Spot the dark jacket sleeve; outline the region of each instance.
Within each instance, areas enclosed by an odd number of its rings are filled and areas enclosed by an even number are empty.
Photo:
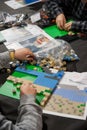
[[[63,0],[48,0],[45,4],[47,10],[50,14],[51,19],[52,18],[56,18],[59,14],[63,13],[62,7],[63,3],[64,5]]]
[[[72,32],[73,31],[86,33],[87,35],[87,21],[74,21],[71,27]]]
[[[0,130],[42,130],[42,111],[40,107],[35,103],[35,97],[32,95],[23,95],[20,100],[19,112],[17,120],[15,125],[10,121],[5,118],[5,116],[3,116],[0,112]]]

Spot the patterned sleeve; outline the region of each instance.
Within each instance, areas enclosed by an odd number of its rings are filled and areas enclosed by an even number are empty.
[[[47,10],[50,14],[51,18],[55,18],[61,13],[63,13],[63,11],[61,7],[61,0],[48,0],[45,4]]]
[[[3,68],[7,68],[9,64],[10,59],[9,54],[9,52],[7,50],[6,52],[0,53],[0,69]]]
[[[85,33],[87,33],[87,21],[75,21],[72,23],[71,30],[73,31]]]

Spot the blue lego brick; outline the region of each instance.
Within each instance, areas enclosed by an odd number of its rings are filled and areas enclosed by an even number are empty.
[[[44,72],[40,72],[33,70],[26,69],[24,68],[18,67],[14,70],[21,72],[34,75],[36,76],[40,76],[41,78],[42,74],[44,76],[48,76],[52,78],[52,77],[55,78],[55,77],[62,78],[63,74],[64,76],[64,71],[61,71],[54,74],[53,72],[53,74],[49,74]]]
[[[53,75],[53,76],[59,78],[57,79],[61,79],[63,76],[64,75],[64,71],[60,71],[54,74]]]

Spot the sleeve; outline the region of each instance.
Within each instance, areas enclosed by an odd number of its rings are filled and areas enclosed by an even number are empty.
[[[7,67],[10,60],[9,52],[7,50],[6,52],[0,53],[0,69],[5,67],[6,68]]]
[[[86,33],[87,35],[87,21],[74,21],[72,24],[72,25],[70,30],[78,32]]]
[[[4,129],[9,130],[42,130],[42,111],[40,107],[41,106],[39,106],[35,103],[35,99],[33,95],[24,95],[21,97],[19,109],[19,114],[15,125],[13,124],[12,123],[12,122],[8,120],[0,113],[0,130],[6,130]]]
[[[51,14],[49,15],[53,18],[56,18],[59,14],[63,13],[62,7],[63,3],[64,5],[63,0],[62,1],[60,0],[48,0],[45,4],[47,11]]]

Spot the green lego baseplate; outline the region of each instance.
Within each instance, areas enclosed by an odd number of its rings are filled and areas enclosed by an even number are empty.
[[[62,37],[67,35],[70,34],[68,33],[72,31],[69,31],[59,29],[59,27],[55,24],[44,28],[43,30],[52,37],[54,38],[58,37]],[[67,23],[74,20],[70,19],[66,21],[68,22]],[[72,32],[72,34],[75,34],[75,32]]]
[[[50,87],[37,84],[33,83],[36,81],[37,77],[36,75],[31,74],[28,74],[24,72],[20,72],[16,70],[7,78],[7,80],[2,86],[0,89],[0,94],[13,98],[18,99],[20,99],[20,87],[23,82],[27,82],[31,84],[32,84],[32,86],[36,88],[37,92],[36,97],[36,102],[42,106],[44,106],[51,95],[53,91],[53,90],[56,86],[55,82],[53,82],[54,88],[52,88]],[[30,65],[26,65],[26,68],[23,68],[24,71],[30,71],[30,73],[32,72],[33,74],[33,72],[36,73],[41,73],[39,74],[44,75],[43,69],[41,67],[37,66]],[[58,81],[54,79],[50,79],[57,82],[58,82]],[[21,66],[20,68],[19,66],[19,70],[22,70]],[[51,82],[50,84],[52,84]],[[48,80],[47,81],[48,83]]]
[[[44,31],[52,37],[54,38],[58,36],[64,36],[68,34],[68,31],[62,30],[61,30],[56,26],[58,25],[54,25],[44,28]]]

